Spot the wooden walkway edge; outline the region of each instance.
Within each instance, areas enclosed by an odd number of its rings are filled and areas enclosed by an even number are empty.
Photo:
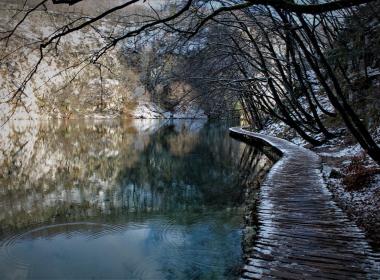
[[[363,231],[359,229],[333,201],[330,193],[324,183],[321,172],[321,162],[318,155],[309,150],[291,143],[285,140],[248,131],[241,128],[230,128],[230,134],[242,139],[253,139],[271,146],[282,156],[273,166],[262,183],[260,190],[260,201],[258,207],[259,230],[254,249],[243,270],[242,279],[380,279],[380,262],[379,255],[373,252],[365,237]]]

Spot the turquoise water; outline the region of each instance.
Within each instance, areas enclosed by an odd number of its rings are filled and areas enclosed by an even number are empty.
[[[200,121],[82,121],[31,123],[27,122],[9,123],[1,143],[0,200],[0,279],[215,279],[234,279],[238,277],[242,261],[242,239],[244,190],[239,172],[240,158],[246,145],[228,137],[227,123],[212,123]]]

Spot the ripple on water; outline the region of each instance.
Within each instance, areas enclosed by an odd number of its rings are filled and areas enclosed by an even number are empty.
[[[201,212],[187,217],[183,220],[178,217],[168,219],[153,221],[153,225],[156,221],[158,226],[154,228],[153,232],[154,248],[161,248],[160,257],[166,261],[162,261],[160,269],[170,273],[175,274],[174,279],[178,278],[195,279],[205,271],[217,271],[223,273],[226,269],[226,258],[232,258],[229,250],[232,249],[226,243],[224,237],[234,234],[238,236],[236,244],[240,244],[240,238],[236,228],[232,229],[226,229],[219,222],[213,212]],[[151,269],[157,266],[157,256],[154,256],[154,252],[151,252],[151,256],[147,258],[138,266],[134,272],[134,276],[138,278],[145,279],[152,278]]]
[[[17,270],[27,270],[28,268],[28,263],[20,258],[12,254],[12,250],[11,250],[19,241],[23,236],[25,234],[18,234],[11,236],[8,238],[3,240],[0,244],[0,258],[3,265],[13,265],[16,271]]]
[[[30,266],[30,259],[18,251],[20,246],[28,247],[29,246],[31,250],[35,250],[37,248],[27,242],[42,240],[50,243],[54,246],[54,239],[61,237],[68,240],[78,236],[88,241],[97,239],[114,234],[120,234],[127,230],[132,230],[141,228],[145,226],[144,224],[137,224],[131,223],[122,225],[118,224],[114,225],[110,224],[83,222],[76,223],[69,223],[49,225],[36,228],[23,233],[13,235],[0,241],[0,267],[0,271],[3,272],[3,269],[7,267],[12,269],[13,271],[28,270]]]
[[[40,227],[21,234],[11,236],[0,243],[0,272],[19,271],[27,271],[27,277],[19,277],[20,279],[31,277],[37,278],[59,276],[66,278],[100,278],[104,277],[150,279],[176,279],[180,278],[193,279],[210,272],[222,275],[228,265],[226,257],[230,258],[231,243],[225,237],[230,235],[231,228],[226,228],[214,213],[202,212],[185,217],[181,214],[170,216],[161,216],[153,217],[142,222],[129,222],[124,224],[84,223],[74,223],[58,224]],[[236,244],[240,244],[240,240],[233,240]]]

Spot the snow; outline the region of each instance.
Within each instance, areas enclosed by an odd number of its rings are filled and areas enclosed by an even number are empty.
[[[322,179],[327,187],[326,191],[330,192],[332,196],[331,203],[335,203],[348,214],[349,217],[360,227],[365,230],[369,237],[378,244],[380,239],[380,235],[378,230],[380,225],[380,217],[379,213],[380,203],[380,174],[373,176],[371,183],[367,186],[358,186],[358,190],[348,190],[344,184],[343,179],[345,175],[345,169],[351,162],[351,157],[362,155],[364,151],[358,143],[351,143],[352,139],[343,136],[330,140],[324,144],[313,149],[318,155],[322,157]],[[263,130],[258,132],[286,139],[300,146],[305,146],[306,142],[297,135],[293,129],[291,129],[285,124],[281,122],[270,120]],[[326,111],[335,112],[334,108],[326,95],[322,94],[320,88],[313,72],[309,72],[309,79],[313,84],[313,89],[319,102]],[[364,162],[365,168],[376,168],[379,166],[372,160],[367,155]],[[380,126],[370,131],[376,142],[380,144]],[[342,127],[338,127],[334,129],[329,127],[330,131],[338,135],[347,135],[346,129]],[[375,69],[367,68],[368,74],[371,77],[380,75],[380,69]],[[299,98],[299,102],[305,110],[310,111],[306,98]],[[322,140],[322,134],[317,135],[313,135],[314,138]],[[317,107],[317,114],[323,117],[322,111]]]
[[[139,103],[132,113],[132,117],[136,118],[151,119],[207,119],[206,115],[202,109],[198,108],[191,107],[191,105],[182,107],[175,107],[173,111],[166,111],[158,106],[158,105],[151,102],[140,101]]]
[[[280,134],[281,133],[283,133],[286,128],[286,126],[284,123],[280,122],[276,122],[272,121],[271,123],[265,126],[265,128],[260,131],[259,132],[263,134],[271,135],[272,136],[276,136]]]
[[[367,72],[369,77],[379,76],[380,74],[380,69],[378,68],[372,69],[374,68],[368,67],[367,68]]]
[[[126,69],[120,56],[123,46],[117,46],[98,61],[115,70],[112,74],[105,70],[103,74],[103,85],[106,92],[107,103],[104,113],[97,113],[96,108],[85,102],[83,107],[71,106],[67,108],[60,106],[58,94],[55,90],[64,89],[72,95],[79,97],[85,91],[85,96],[92,93],[97,94],[99,83],[98,74],[90,66],[82,71],[83,64],[77,64],[91,54],[88,50],[96,50],[103,41],[102,35],[112,34],[114,36],[131,30],[122,24],[118,24],[111,20],[104,20],[95,26],[100,34],[90,28],[73,32],[62,38],[58,46],[59,58],[54,51],[46,55],[39,65],[38,71],[26,87],[22,100],[25,104],[26,110],[21,106],[15,111],[13,119],[26,119],[53,118],[78,117],[101,119],[120,117],[124,109],[124,100],[142,100],[145,91],[140,82],[127,80],[128,71],[132,71],[132,77],[135,73],[130,69]],[[0,83],[4,86],[0,90],[0,121],[4,120],[11,114],[13,107],[2,102],[9,99],[15,86],[21,83],[27,73],[39,59],[38,49],[32,44],[30,48],[16,52],[5,61],[1,68]],[[54,35],[57,26],[69,20],[65,15],[51,11],[50,14],[35,12],[17,30],[17,35],[28,43],[40,39],[47,39]],[[206,119],[206,113],[195,104],[181,104],[170,112],[164,110],[152,102],[143,101],[138,104],[136,109],[132,114],[131,118],[143,118]],[[0,15],[0,22],[10,20],[10,16],[5,9]],[[10,47],[16,49],[21,42],[12,41]],[[154,36],[143,37],[144,43],[152,41]],[[163,36],[163,31],[159,31],[156,36]],[[69,81],[74,88],[66,87]],[[48,102],[41,105],[41,100],[48,100]],[[68,69],[62,70],[62,65],[66,65]],[[8,4],[3,8],[7,8],[12,4]],[[78,16],[73,13],[73,17]]]
[[[351,157],[359,154],[364,151],[363,150],[359,144],[354,145],[350,146],[349,146],[342,149],[337,148],[335,151],[323,152],[318,153],[319,155],[327,157]]]
[[[133,113],[133,117],[138,118],[154,119],[163,118],[163,110],[156,105],[156,104],[145,102],[140,102],[135,109]]]

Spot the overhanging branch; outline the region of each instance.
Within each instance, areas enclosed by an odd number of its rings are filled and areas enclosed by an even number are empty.
[[[250,6],[261,5],[272,6],[272,7],[285,10],[289,12],[293,12],[301,14],[319,14],[357,6],[359,5],[377,1],[378,0],[342,0],[330,1],[325,3],[315,4],[299,4],[294,1],[290,0],[246,0],[233,6],[237,7],[241,5],[246,7],[248,3]],[[74,5],[85,0],[52,0],[53,4],[63,4]],[[227,7],[226,5],[223,9]]]

